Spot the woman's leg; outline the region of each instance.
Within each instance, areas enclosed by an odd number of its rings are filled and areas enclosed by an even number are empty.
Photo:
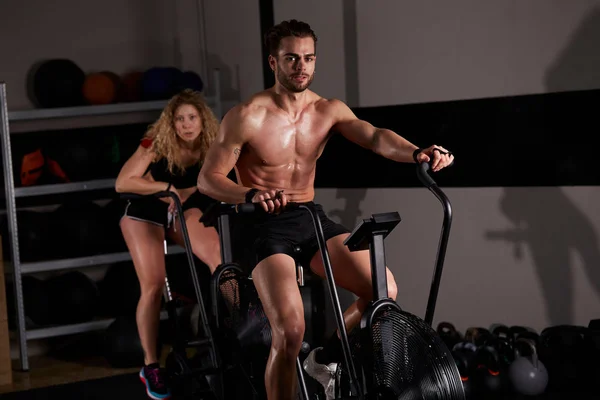
[[[202,216],[202,212],[197,208],[191,208],[184,211],[184,216],[191,246],[193,254],[208,266],[212,275],[221,262],[220,244],[218,234],[215,228],[211,227],[206,227],[199,221]],[[176,218],[176,223],[169,230],[169,235],[171,239],[181,246],[185,246],[181,227],[180,220]]]
[[[137,308],[136,317],[141,344],[144,352],[144,360],[146,366],[158,362],[157,346],[160,311],[163,289],[165,282],[165,265],[163,245],[164,239],[164,230],[162,226],[125,217],[121,219],[120,226],[133,261],[140,284],[141,294]]]

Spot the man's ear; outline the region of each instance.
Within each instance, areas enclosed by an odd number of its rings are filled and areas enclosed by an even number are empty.
[[[268,56],[268,61],[271,68],[274,73],[276,66],[276,58],[271,55]]]

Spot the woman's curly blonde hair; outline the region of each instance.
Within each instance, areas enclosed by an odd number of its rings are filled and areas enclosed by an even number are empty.
[[[185,89],[171,98],[158,119],[154,124],[150,125],[144,137],[152,140],[152,149],[155,154],[155,161],[165,158],[167,159],[169,172],[173,173],[177,170],[182,173],[186,167],[183,163],[180,148],[177,141],[178,137],[174,125],[174,119],[176,110],[182,105],[192,105],[197,109],[201,120],[201,132],[193,146],[194,150],[201,149],[201,154],[199,162],[201,165],[208,150],[215,138],[219,128],[219,123],[211,108],[207,104],[203,96],[200,92],[189,89]]]

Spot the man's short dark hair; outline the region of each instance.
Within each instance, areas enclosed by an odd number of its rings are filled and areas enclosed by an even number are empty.
[[[278,51],[281,39],[292,36],[301,38],[306,37],[312,37],[315,44],[315,51],[316,53],[317,36],[311,28],[309,24],[295,19],[283,21],[269,29],[265,34],[265,44],[271,56],[276,56]]]

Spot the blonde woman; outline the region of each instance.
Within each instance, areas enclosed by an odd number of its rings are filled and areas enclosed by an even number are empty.
[[[144,366],[140,372],[140,378],[145,385],[148,396],[155,399],[165,399],[170,397],[170,392],[161,373],[156,348],[162,292],[165,281],[165,267],[163,243],[166,234],[177,243],[184,245],[179,222],[181,217],[185,218],[193,253],[210,268],[212,274],[221,261],[218,235],[215,229],[206,227],[198,221],[206,208],[215,201],[197,190],[197,179],[205,156],[218,131],[218,121],[199,92],[185,90],[172,97],[156,122],[150,126],[135,152],[123,166],[116,180],[116,192],[146,195],[168,190],[176,194],[183,204],[184,216],[177,216],[172,198],[148,198],[128,200],[120,226],[134,264],[140,284],[141,294],[137,308],[136,319],[142,347],[145,355]]]

